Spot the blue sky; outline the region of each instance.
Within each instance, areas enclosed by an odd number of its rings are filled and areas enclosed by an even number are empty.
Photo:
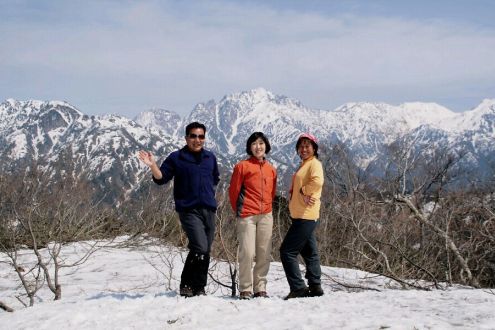
[[[132,118],[141,111],[156,107],[172,110],[182,115],[188,114],[197,103],[212,99],[219,100],[227,94],[259,87],[297,99],[307,106],[315,109],[332,110],[347,102],[369,101],[396,104],[415,101],[439,103],[455,111],[469,110],[486,98],[495,98],[495,1],[482,0],[420,1],[331,1],[261,1],[56,1],[0,1],[0,42],[0,99],[66,100],[88,114],[118,113]]]

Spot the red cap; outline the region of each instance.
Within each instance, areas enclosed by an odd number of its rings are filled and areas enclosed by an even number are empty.
[[[317,138],[313,135],[309,133],[304,133],[299,136],[298,140],[304,138],[306,138],[312,141],[316,144],[318,144],[318,142]]]

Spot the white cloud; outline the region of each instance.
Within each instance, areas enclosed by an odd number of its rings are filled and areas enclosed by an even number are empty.
[[[477,83],[486,91],[495,85],[495,33],[464,24],[435,20],[401,20],[394,18],[366,17],[361,15],[331,16],[274,9],[266,6],[216,2],[202,2],[198,4],[185,4],[154,2],[91,2],[85,6],[59,3],[50,9],[61,11],[58,16],[54,13],[42,21],[32,17],[0,23],[3,46],[0,52],[0,74],[11,81],[18,81],[19,86],[1,85],[5,93],[24,94],[28,97],[61,97],[78,106],[82,102],[95,109],[81,109],[85,112],[112,112],[119,108],[129,117],[149,106],[161,106],[184,113],[190,111],[196,102],[220,97],[227,93],[261,86],[298,99],[312,107],[331,109],[344,102],[362,100],[366,97],[391,102],[403,102],[413,97],[429,100],[459,96],[459,92]],[[19,96],[5,94],[5,98]]]

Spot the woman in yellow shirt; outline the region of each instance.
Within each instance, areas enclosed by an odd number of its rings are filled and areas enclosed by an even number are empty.
[[[305,132],[297,139],[296,150],[302,161],[301,165],[293,176],[290,196],[289,209],[292,223],[280,247],[280,254],[285,273],[290,287],[290,294],[284,299],[313,296],[320,296],[324,294],[321,285],[321,270],[315,233],[320,209],[320,200],[324,179],[322,163],[318,160],[318,143],[316,137]],[[306,278],[308,282],[308,287],[302,278],[297,258],[298,254],[302,256],[306,265]]]

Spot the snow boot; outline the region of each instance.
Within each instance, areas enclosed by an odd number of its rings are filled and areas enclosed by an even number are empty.
[[[253,296],[251,292],[249,291],[241,291],[239,297],[240,300],[250,300]]]
[[[310,284],[309,287],[309,296],[312,297],[316,297],[324,295],[324,292],[320,284]]]
[[[198,288],[194,288],[193,291],[193,295],[196,296],[206,296],[205,288],[204,287],[200,287]]]
[[[209,267],[210,255],[208,254],[195,253],[193,259],[194,271],[194,275],[191,279],[191,286],[196,289],[203,289],[203,292],[207,284],[207,280]]]
[[[183,269],[181,274],[181,278],[180,285],[181,293],[183,288],[188,287],[190,291],[191,289],[192,291],[192,284],[193,277],[196,272],[194,259],[194,253],[190,252],[189,252],[186,258]]]
[[[308,287],[303,287],[303,288],[291,291],[290,292],[284,299],[285,300],[296,298],[309,297],[310,293]]]
[[[180,296],[187,298],[189,298],[194,296],[194,293],[191,287],[187,286],[181,286],[180,289]]]
[[[254,298],[269,298],[269,297],[266,291],[260,291],[258,293],[257,291],[254,295]]]

